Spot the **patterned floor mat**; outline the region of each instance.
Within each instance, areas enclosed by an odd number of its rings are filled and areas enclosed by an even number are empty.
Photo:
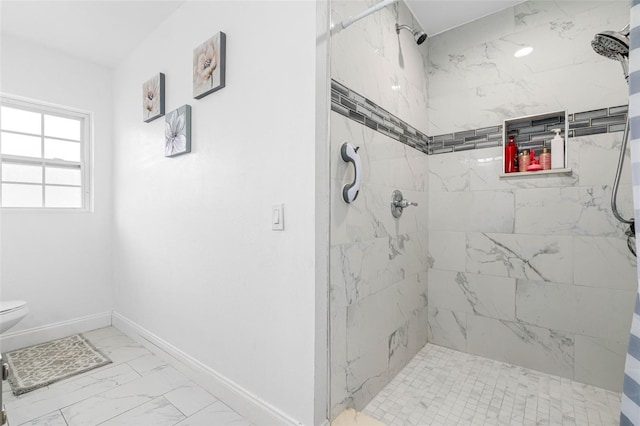
[[[17,396],[34,390],[64,379],[111,363],[112,361],[81,335],[78,334],[49,342],[13,351],[3,354],[4,361],[8,363],[10,368],[9,382],[11,386],[13,394]]]

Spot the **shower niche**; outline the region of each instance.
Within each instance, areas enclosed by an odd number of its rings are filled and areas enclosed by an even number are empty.
[[[503,164],[500,178],[512,178],[538,176],[554,174],[569,174],[573,171],[568,167],[567,146],[567,137],[569,133],[569,123],[567,111],[557,111],[533,115],[504,120],[503,126],[502,151]],[[506,148],[509,143],[510,137],[513,136],[516,144],[518,154],[525,150],[528,154],[532,149],[535,153],[535,157],[538,161],[545,147],[551,154],[551,142],[555,135],[554,129],[561,129],[561,135],[564,140],[563,161],[564,167],[545,170],[505,172],[507,159]]]

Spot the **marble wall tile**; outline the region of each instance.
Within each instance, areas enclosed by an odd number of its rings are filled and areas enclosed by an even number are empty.
[[[574,283],[579,285],[624,290],[637,290],[637,280],[636,259],[632,256],[627,247],[626,239],[605,237],[575,237],[574,258]]]
[[[467,151],[470,159],[469,168],[470,166],[470,190],[472,191],[550,188],[569,186],[575,185],[578,181],[579,175],[579,166],[577,158],[578,149],[578,145],[569,142],[568,149],[569,167],[573,169],[573,173],[568,175],[564,174],[541,176],[529,176],[521,178],[517,177],[500,178],[500,173],[502,173],[502,160],[503,152],[502,147]]]
[[[331,111],[331,154],[330,158],[332,179],[341,180],[344,184],[353,182],[353,166],[349,163],[343,161],[340,153],[343,143],[348,142],[359,148],[358,152],[362,163],[362,182],[367,183],[421,191],[425,191],[426,187],[428,168],[428,157],[419,151],[337,113]]]
[[[620,28],[628,22],[629,3],[604,1],[588,2],[588,6],[578,7],[572,2],[529,1],[476,21],[471,25],[466,25],[431,37],[429,43],[429,129],[428,134],[432,135],[481,127],[501,123],[503,119],[557,110],[581,111],[626,103],[627,90],[623,77],[603,79],[603,75],[615,76],[614,61],[608,61],[593,52],[590,42],[595,32],[608,28]],[[534,46],[535,50],[531,55],[521,58],[514,58],[513,53],[523,46]]]
[[[464,232],[429,230],[428,246],[429,250],[428,255],[430,268],[434,268],[443,270],[462,271],[466,271],[465,259],[466,261],[466,233]]]
[[[610,63],[605,62],[592,52],[593,60],[587,63],[569,64],[562,68],[555,68],[528,75],[517,85],[518,89],[513,95],[518,99],[526,99],[529,95],[535,102],[521,102],[517,109],[515,117],[536,114],[553,111],[566,110],[570,112],[588,111],[609,106],[626,104],[625,88],[626,84],[619,69],[617,77]],[[592,84],[581,77],[588,75],[592,78],[599,78],[602,82],[602,86]],[[585,43],[580,45],[591,49],[590,43],[593,33]],[[602,79],[601,75],[608,75],[612,78]],[[567,78],[567,75],[579,76],[577,78]],[[565,95],[557,96],[558,91]],[[529,41],[528,46],[535,43]],[[585,90],[585,86],[589,87],[589,90]]]
[[[580,172],[579,184],[584,186],[607,185],[612,185],[614,180],[619,158],[623,132],[595,135],[575,138],[571,139],[571,144],[578,145],[578,158],[580,163],[585,165]],[[621,179],[621,183],[631,183],[631,167],[630,154],[628,151],[625,157],[625,165]],[[630,198],[631,190],[620,192]]]
[[[559,17],[572,16],[589,11],[600,6],[602,2],[573,2],[557,1],[553,2],[536,0],[538,1],[529,1],[519,4],[514,7],[515,21],[515,31],[525,30],[529,28],[535,28]]]
[[[394,377],[397,372],[392,370],[389,365],[388,355],[387,351],[377,350],[363,353],[361,357],[349,363],[349,367],[346,376],[346,383],[347,397],[341,405],[361,411],[372,398]],[[388,344],[388,338],[378,342],[377,347],[381,348]]]
[[[357,349],[357,354],[350,354],[346,372],[347,404],[360,410],[390,381],[427,341],[427,336],[425,324],[426,318],[426,305],[412,312],[407,319],[388,335],[375,338],[371,336],[361,341],[359,335],[350,336],[349,338],[357,338],[362,345],[351,345]]]
[[[425,250],[418,234],[407,234],[393,238],[389,237],[330,247],[332,302],[340,306],[351,304],[368,296],[376,293],[409,276],[414,276],[422,271],[426,272],[426,261]]]
[[[429,279],[428,296],[430,308],[440,308],[451,311],[462,312],[494,318],[515,321],[515,308],[514,303],[516,287],[516,280],[512,278],[500,277],[434,269],[429,269]]]
[[[388,339],[396,330],[407,322],[412,313],[427,307],[427,273],[423,272],[415,276],[409,276],[404,280],[394,284],[381,291],[348,306],[347,311],[347,359],[351,362],[365,353],[379,349],[376,342],[383,339],[388,343]],[[384,349],[388,354],[388,346],[385,345]]]
[[[633,309],[635,292],[626,290],[615,290],[564,284],[518,280],[515,295],[517,320],[523,322],[541,327],[564,331],[588,336],[624,340],[628,335],[631,319],[630,313]]]
[[[450,192],[469,191],[470,179],[469,173],[470,171],[470,155],[468,151],[463,151],[442,155],[433,155],[428,157],[429,163],[429,192]]]
[[[515,29],[513,16],[514,12],[512,8],[508,8],[485,17],[468,23],[455,29],[431,36],[429,40],[429,65],[428,69],[429,75],[436,74],[444,76],[452,72],[452,68],[438,68],[446,63],[453,52],[459,52],[471,45],[482,44],[496,40],[513,33]],[[452,86],[439,88],[430,84],[430,90],[438,94],[445,94],[456,87]],[[453,66],[458,63],[462,66],[465,58],[457,58],[459,61],[451,61]]]
[[[579,335],[575,335],[575,375],[574,380],[590,384],[617,392],[622,392],[622,385],[624,374],[624,364],[626,356],[628,341],[628,336],[623,339],[598,338]]]
[[[334,418],[341,413],[344,409],[348,407],[350,393],[347,388],[347,376],[348,372],[347,353],[347,310],[346,306],[338,306],[331,300],[330,319],[331,328],[330,341],[330,355],[331,365],[330,372],[331,376],[330,385],[331,404],[330,411],[331,418]]]
[[[398,188],[364,183],[357,198],[351,205],[344,202],[341,194],[344,183],[333,180],[332,184],[333,202],[331,208],[331,244],[334,245],[385,237],[396,237],[402,234],[414,233],[427,226],[428,197],[426,192],[407,190],[400,189],[406,199],[418,203],[417,207],[412,206],[403,210],[402,218],[394,218],[391,213],[390,205],[393,191]]]
[[[413,336],[415,337],[406,339],[406,347],[401,347],[402,351],[396,350],[391,356],[391,364],[395,366],[393,367],[401,370],[412,357],[421,350],[428,341],[428,304],[413,312],[408,321],[406,327],[406,333],[409,337]]]
[[[481,192],[434,192],[429,194],[429,229],[440,231],[468,231],[491,232],[513,232],[514,218],[514,194],[510,191],[485,191]]]
[[[467,346],[467,313],[463,312],[456,312],[447,310],[432,306],[429,306],[428,325],[428,341],[434,344],[447,347],[464,352],[466,352]]]
[[[619,357],[606,358],[611,347],[619,347],[602,339],[620,340],[627,332],[636,282],[635,261],[629,256],[623,236],[624,229],[612,216],[609,203],[622,133],[615,133],[567,139],[569,174],[501,179],[503,147],[436,155],[429,158],[429,287],[429,339],[435,343],[611,388]],[[529,1],[466,25],[429,38],[429,136],[502,124],[503,119],[558,110],[573,112],[626,104],[628,89],[617,64],[594,53],[589,44],[595,32],[623,27],[628,21],[629,4],[625,2]],[[515,312],[516,322],[486,317],[473,312],[464,292],[443,284],[464,276],[500,277],[519,280],[509,310]],[[624,216],[633,214],[631,180],[627,161],[618,198]],[[496,214],[513,210],[513,227],[490,232]],[[486,193],[513,193],[512,203],[482,202]],[[524,45],[534,46],[534,53],[524,58],[513,58],[514,51]],[[462,237],[466,238],[465,260],[454,259]],[[506,297],[502,300],[500,314],[506,313]],[[495,288],[484,297],[500,297]],[[598,361],[607,365],[595,372]]]
[[[574,338],[571,334],[528,325],[478,316],[469,315],[467,321],[467,352],[505,362],[513,363],[547,373],[569,378],[573,376],[574,360]]]
[[[404,2],[399,2],[353,24],[348,30],[339,32],[332,37],[331,70],[332,77],[361,94],[365,95],[374,102],[395,115],[400,117],[425,134],[427,127],[427,78],[425,73],[427,52],[427,43],[417,46],[410,33],[402,32],[399,36],[395,31],[395,23],[400,21],[419,29],[419,25]],[[357,15],[378,2],[376,0],[354,1],[341,0],[332,2],[332,22],[336,23],[350,16]]]
[[[586,235],[597,236],[623,236],[625,229],[612,215],[610,206],[611,190],[609,186],[591,186],[587,187],[565,187],[515,190],[515,232],[522,234]]]
[[[330,264],[331,328],[331,418],[347,407],[363,408],[394,376],[426,342],[428,243],[428,156],[338,114],[331,113],[331,174],[332,178]],[[358,33],[358,23],[333,38],[332,77],[375,102],[421,131],[426,129],[426,79],[421,54],[402,45],[406,68],[400,70],[387,55],[371,56],[370,46],[383,46],[387,51],[399,48],[394,26],[397,15],[388,12],[395,9],[402,16],[407,12],[405,4],[384,9],[370,18],[385,20],[384,29],[376,34]],[[353,167],[340,159],[340,148],[345,141],[358,146],[363,168],[361,192],[355,202],[347,205],[341,198],[342,186],[353,181]],[[405,209],[401,218],[393,218],[390,208],[393,189],[401,190],[405,198],[419,205]],[[345,16],[364,10],[371,1],[361,2],[334,1],[332,8]],[[423,82],[411,74],[418,54],[420,61],[419,71]],[[375,76],[367,72],[372,65],[377,69]],[[363,28],[372,29],[363,21]],[[401,33],[400,44],[406,38]]]
[[[466,264],[468,272],[533,280],[569,283],[573,282],[573,241],[571,236],[555,236],[508,234],[482,233],[469,232],[467,236],[467,251]]]

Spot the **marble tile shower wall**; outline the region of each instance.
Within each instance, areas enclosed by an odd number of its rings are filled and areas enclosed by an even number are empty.
[[[338,198],[344,181],[343,177],[352,178],[352,166],[339,161],[333,167],[332,191],[336,194],[332,211],[330,262],[332,345],[332,409],[334,417],[346,407],[363,408],[410,360],[424,345],[427,340],[427,201],[428,159],[426,155],[332,111],[332,140],[350,142],[358,146],[364,172],[362,189],[354,203],[348,205]],[[400,189],[408,200],[417,202],[419,206],[405,209],[401,218],[396,219],[391,215],[390,206],[391,195],[394,189]],[[333,144],[333,158],[340,158],[340,144]]]
[[[626,246],[623,227],[615,220],[610,210],[611,184],[614,176],[622,132],[573,138],[568,145],[569,165],[573,170],[573,175],[502,179],[498,177],[502,166],[501,147],[429,156],[430,189],[429,194],[429,257],[428,322],[430,342],[463,351],[527,367],[617,391],[621,390],[624,361],[636,286],[636,263]],[[628,215],[633,212],[630,171],[625,167],[619,198],[620,209]]]
[[[618,30],[629,23],[630,4],[627,0],[591,1],[528,1],[430,38],[428,55],[429,127],[426,133],[431,136],[484,128],[501,124],[506,119],[549,112],[566,110],[571,113],[627,104],[628,89],[619,64],[595,53],[590,44],[594,34],[606,30]],[[535,49],[529,56],[514,58],[514,52],[524,46],[531,46]]]
[[[611,128],[606,120],[618,120],[623,108],[605,109],[628,103],[628,89],[618,64],[595,54],[589,44],[595,32],[621,28],[629,22],[629,1],[529,1],[429,39],[429,135],[448,134],[500,124],[504,119],[562,110],[574,113],[572,125],[574,136],[567,141],[568,161],[573,174],[500,179],[503,152],[499,147],[429,156],[429,253],[431,267],[428,274],[429,340],[433,343],[566,377],[620,392],[636,282],[636,261],[627,250],[623,227],[613,218],[609,204],[622,135],[619,126]],[[619,194],[620,207],[627,217],[633,213],[630,171],[625,169]],[[534,46],[532,55],[515,59],[513,52],[523,46]],[[593,119],[593,114],[605,117],[604,123]]]
[[[427,341],[427,218],[428,157],[416,148],[426,146],[424,138],[418,139],[417,134],[425,135],[428,124],[427,117],[426,45],[417,46],[410,32],[395,33],[395,22],[418,25],[403,1],[371,15],[332,37],[331,74],[339,97],[345,95],[346,87],[353,91],[355,97],[345,96],[342,107],[354,107],[354,115],[333,105],[331,115],[331,154],[332,176],[330,257],[331,367],[331,419],[350,406],[361,410],[409,361]],[[359,146],[364,172],[362,189],[354,203],[348,205],[341,199],[341,187],[353,179],[353,166],[340,160],[340,148],[345,141]],[[364,11],[379,0],[332,1],[332,19],[336,22]],[[406,198],[420,205],[405,209],[402,218],[394,219],[390,211],[391,194],[394,189],[400,189]],[[368,116],[372,103],[383,108],[389,116]],[[415,140],[415,147],[399,143],[403,135]],[[392,116],[411,124],[406,130]],[[389,127],[383,124],[389,118]]]

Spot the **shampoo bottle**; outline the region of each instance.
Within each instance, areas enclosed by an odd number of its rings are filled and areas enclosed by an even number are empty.
[[[539,157],[540,159],[540,163],[543,169],[543,170],[547,170],[551,169],[551,154],[549,153],[547,148],[545,147]]]
[[[560,135],[561,129],[553,129],[556,134],[551,142],[551,169],[561,169],[565,167],[564,160],[565,162],[564,148],[564,139]]]
[[[529,153],[527,150],[523,150],[520,156],[519,157],[519,171],[522,172],[526,172],[528,167],[529,167],[531,158]]]

